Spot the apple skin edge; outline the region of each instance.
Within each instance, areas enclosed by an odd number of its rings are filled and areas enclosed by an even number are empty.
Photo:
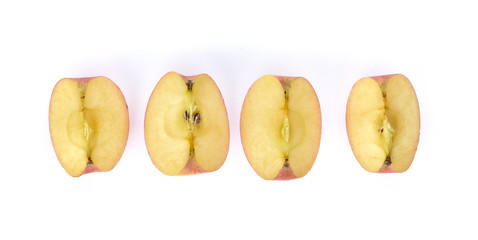
[[[82,174],[82,175],[85,174],[97,172],[102,172],[96,165],[92,164],[87,164],[83,173]]]
[[[391,77],[392,77],[396,75],[400,75],[404,76],[401,74],[390,74],[386,75],[383,75],[379,76],[367,77],[372,79],[374,80],[380,85],[386,85]]]
[[[56,83],[51,95],[52,96],[57,86],[62,80],[67,79],[78,82],[79,87],[81,87],[85,86],[92,80],[96,78],[103,77],[111,81],[112,84],[118,89],[121,94],[123,98],[128,116],[129,116],[129,112],[128,106],[123,94],[120,88],[110,79],[104,76],[95,76],[95,77],[73,78],[65,78],[61,79]],[[93,164],[87,164],[82,174],[78,176],[73,176],[75,177],[79,177],[85,174],[97,172],[103,172],[103,171]],[[129,121],[129,117],[128,118],[127,131],[128,133],[126,137],[124,147],[122,151],[122,153],[124,153],[129,135],[129,127],[130,123]],[[58,160],[59,160],[58,154],[55,148],[53,147]],[[51,136],[51,127],[49,123],[49,127],[50,134]],[[49,109],[51,109],[51,102],[50,100]],[[60,161],[60,163],[65,170],[65,167]],[[50,113],[49,115],[49,121],[50,123]],[[112,167],[112,170],[116,165]],[[53,98],[51,97],[50,97],[51,100]],[[52,146],[54,146],[53,143]]]
[[[187,163],[183,169],[178,175],[181,176],[192,175],[204,173],[208,173],[198,165],[194,158],[189,158],[188,162]]]
[[[273,180],[292,180],[297,178],[290,167],[282,167],[279,173]]]
[[[380,168],[379,171],[375,172],[378,173],[401,173],[397,171],[393,166],[393,164],[392,164],[388,166],[385,166],[385,165]]]

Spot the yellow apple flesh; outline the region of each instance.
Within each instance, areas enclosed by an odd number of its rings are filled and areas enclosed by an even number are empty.
[[[256,81],[249,90],[244,101],[241,114],[241,140],[247,158],[252,167],[259,176],[267,180],[286,180],[303,177],[310,171],[318,153],[321,134],[321,114],[319,101],[312,86],[305,78],[297,77],[283,77],[266,75]]]
[[[418,101],[414,89],[409,80],[405,76],[398,74],[381,76],[364,78],[360,80],[353,86],[347,103],[346,118],[347,131],[350,143],[355,156],[363,168],[370,172],[386,173],[403,172],[409,168],[415,155],[419,139],[420,119]]]
[[[109,171],[114,168],[120,159],[126,145],[129,129],[129,121],[127,105],[121,91],[112,81],[105,77],[95,77],[91,78],[66,78],[61,80],[56,84],[51,97],[49,113],[49,125],[52,142],[57,156],[64,169],[72,176],[77,177],[85,173],[101,171]]]
[[[145,116],[145,139],[149,155],[157,168],[166,175],[185,175],[215,171],[222,166],[227,156],[229,145],[229,125],[226,110],[222,96],[214,81],[206,74],[191,76],[184,76],[174,72],[170,72],[163,76],[154,89],[149,100]]]

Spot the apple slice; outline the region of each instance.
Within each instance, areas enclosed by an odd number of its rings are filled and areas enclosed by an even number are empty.
[[[85,173],[101,171],[109,171],[115,167],[121,157],[126,145],[129,129],[129,121],[127,105],[120,89],[109,79],[105,77],[92,77],[90,78],[69,78],[61,79],[56,85],[52,93],[49,112],[49,126],[53,147],[62,166],[71,176],[77,177]]]
[[[419,139],[420,121],[419,106],[415,91],[409,80],[404,76],[399,74],[372,77],[360,79],[353,87],[348,100],[346,114],[346,121],[348,137],[354,154],[358,161],[364,169],[370,172],[386,173],[397,172],[401,173],[407,170],[410,166],[413,160],[417,147]]]
[[[256,81],[249,90],[244,101],[241,114],[241,140],[247,158],[252,167],[259,176],[268,180],[286,180],[303,177],[310,171],[317,156],[320,143],[321,131],[321,113],[319,101],[312,86],[305,78],[297,77],[283,77],[266,75]]]
[[[191,76],[184,76],[174,72],[170,72],[161,78],[153,91],[149,100],[145,116],[145,125],[144,130],[146,145],[152,161],[159,170],[167,175],[187,175],[215,171],[222,166],[227,156],[229,145],[229,124],[226,110],[222,96],[214,81],[206,74]]]

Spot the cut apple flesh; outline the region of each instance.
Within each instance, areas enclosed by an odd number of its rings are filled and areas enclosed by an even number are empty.
[[[117,164],[124,150],[128,136],[129,124],[127,105],[119,88],[110,80],[104,77],[72,79],[63,79],[58,82],[53,91],[50,104],[49,120],[50,130],[53,145],[58,158],[61,164],[70,175],[76,177],[86,172],[97,171],[109,171]]]
[[[220,92],[213,80],[206,73],[196,76],[186,77],[171,71],[159,81],[150,98],[146,112],[145,121],[145,140],[151,159],[158,169],[167,175],[183,175],[214,171],[221,167],[226,158],[229,145],[229,128],[226,109]]]
[[[357,159],[363,168],[371,172],[403,172],[407,170],[413,160],[416,150],[419,136],[420,120],[418,102],[413,86],[405,76],[398,74],[369,78],[364,78],[358,81],[353,87],[348,100],[346,121],[349,138],[353,151]]]
[[[265,179],[284,179],[299,178],[305,176],[312,166],[317,155],[320,142],[321,128],[321,119],[320,106],[314,89],[306,79],[300,78],[278,77],[267,75],[256,81],[249,90],[244,102],[241,115],[241,137],[245,153],[251,165],[258,175]]]

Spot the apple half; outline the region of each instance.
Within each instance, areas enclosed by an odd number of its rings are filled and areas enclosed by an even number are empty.
[[[310,171],[317,156],[321,137],[321,109],[316,93],[312,86],[304,77],[287,77],[267,75],[257,80],[250,88],[244,100],[241,115],[241,139],[245,154],[251,166],[260,177],[267,180],[286,180],[303,177]]]
[[[220,168],[226,159],[229,147],[229,126],[226,108],[220,91],[211,77],[206,74],[191,76],[184,76],[174,72],[169,72],[159,80],[150,97],[146,111],[144,131],[146,144],[150,157],[155,166],[166,175],[188,175],[214,171]]]
[[[121,91],[111,80],[105,77],[92,77],[88,78],[63,78],[55,86],[51,96],[49,112],[49,125],[52,143],[57,156],[61,164],[69,175],[76,177],[86,173],[112,170],[121,158],[127,142],[129,127],[128,107]]]
[[[346,119],[348,138],[354,154],[361,166],[366,170],[370,172],[387,173],[404,172],[409,168],[414,158],[417,148],[420,132],[420,118],[418,100],[414,89],[411,83],[404,75],[398,74],[380,76],[363,78],[356,82],[351,91],[347,102]]]

